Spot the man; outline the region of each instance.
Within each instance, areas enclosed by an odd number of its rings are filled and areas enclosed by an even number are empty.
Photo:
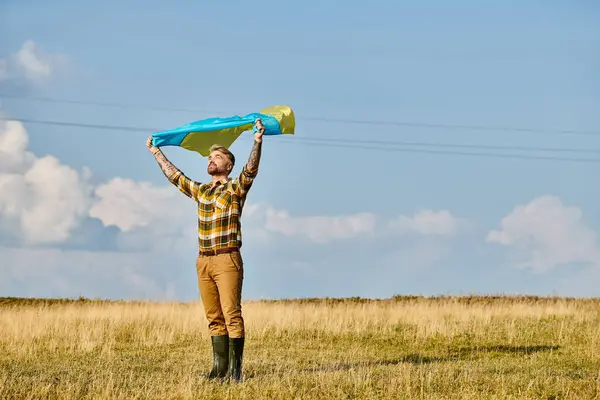
[[[256,131],[254,135],[254,144],[247,162],[243,167],[239,176],[232,178],[228,177],[235,164],[235,156],[226,148],[218,145],[212,146],[208,160],[207,173],[212,176],[212,183],[202,183],[192,180],[185,175],[168,160],[159,148],[152,146],[152,137],[148,138],[146,145],[155,158],[164,174],[172,184],[198,204],[198,235],[199,253],[196,263],[197,276],[200,293],[208,323],[213,349],[213,369],[205,376],[210,379],[230,379],[240,382],[242,375],[242,362],[245,334],[241,305],[241,297],[243,277],[243,262],[240,252],[242,243],[240,218],[247,194],[257,174],[261,153],[264,128],[261,119],[256,119]]]

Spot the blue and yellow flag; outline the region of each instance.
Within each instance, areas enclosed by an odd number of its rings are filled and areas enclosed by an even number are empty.
[[[157,132],[152,135],[153,145],[157,147],[166,146],[176,146],[200,153],[203,156],[208,156],[210,147],[216,144],[229,148],[234,141],[244,132],[250,130],[256,131],[255,122],[260,117],[265,128],[264,135],[294,134],[295,126],[295,117],[291,108],[287,106],[273,106],[256,113],[252,113],[242,116],[234,116],[222,118],[210,118],[196,121],[165,131]]]

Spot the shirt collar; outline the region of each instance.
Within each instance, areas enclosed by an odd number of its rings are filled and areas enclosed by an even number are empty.
[[[215,187],[220,185],[224,185],[230,181],[233,178],[229,177],[217,181],[211,184],[212,187]]]

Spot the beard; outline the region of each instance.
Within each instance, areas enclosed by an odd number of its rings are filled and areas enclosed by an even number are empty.
[[[216,164],[212,163],[210,163],[207,168],[207,173],[212,176],[217,175],[226,175],[227,173],[227,171],[225,167],[219,168]]]

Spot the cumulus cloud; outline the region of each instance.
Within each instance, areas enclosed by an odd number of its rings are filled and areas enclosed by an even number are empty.
[[[393,231],[403,234],[408,234],[415,233],[421,235],[452,236],[457,233],[462,222],[460,219],[452,215],[449,211],[445,210],[438,211],[432,210],[420,210],[413,217],[401,216],[393,220],[389,224],[389,228]]]
[[[186,235],[193,239],[195,222],[193,203],[171,185],[159,187],[146,182],[140,182],[118,177],[95,187],[90,183],[91,174],[88,168],[78,172],[52,156],[39,157],[28,150],[29,137],[22,123],[17,121],[0,122],[0,229],[32,245],[65,243],[85,218],[95,218],[108,227],[115,226],[122,232],[121,243],[127,248],[156,248],[156,239],[160,238],[164,245],[170,235],[174,241]]]
[[[368,213],[361,213],[344,216],[318,216],[296,217],[291,216],[287,211],[274,209],[270,207],[266,209],[266,222],[265,229],[269,231],[283,234],[289,236],[294,236],[296,235],[305,236],[314,242],[323,243],[336,239],[344,239],[354,237],[360,235],[368,235],[374,232],[375,228],[375,215]]]
[[[124,232],[130,232],[136,228],[146,228],[155,223],[159,223],[163,229],[170,229],[176,225],[180,225],[189,216],[184,203],[187,198],[172,186],[157,187],[147,182],[138,182],[128,179],[118,177],[96,188],[95,193],[98,199],[90,210],[90,216],[99,219],[106,226],[115,226]]]
[[[27,150],[29,143],[29,138],[27,133],[23,124],[17,121],[0,121],[0,172],[8,173],[15,172],[22,172],[30,166],[35,160],[35,156]]]
[[[23,79],[32,83],[39,83],[51,77],[68,64],[67,59],[64,55],[47,53],[40,49],[38,45],[32,40],[27,40],[19,50],[5,58],[0,58],[0,81],[13,79],[18,80]]]
[[[63,164],[53,156],[38,157],[27,151],[28,137],[23,125],[16,121],[0,122],[0,226],[9,227],[8,231],[13,231],[13,227],[17,226],[23,240],[31,244],[64,242],[86,214],[90,205],[90,195],[91,187],[88,182],[90,176],[87,170],[79,172]]]
[[[503,218],[500,224],[501,229],[490,231],[487,236],[487,242],[500,244],[517,250],[525,259],[516,266],[541,272],[547,271],[558,266],[577,263],[590,264],[600,266],[600,250],[598,246],[596,233],[584,223],[582,216],[582,212],[578,207],[564,205],[558,197],[552,196],[541,196],[524,205],[519,205],[510,213]]]
[[[285,210],[280,210],[267,205],[253,205],[252,216],[261,215],[264,222],[263,228],[267,232],[289,236],[305,237],[313,242],[323,244],[333,241],[359,237],[364,238],[376,238],[382,235],[387,237],[399,235],[441,236],[449,237],[458,233],[463,221],[446,210],[437,211],[433,210],[423,210],[410,217],[402,215],[390,221],[379,221],[375,213],[363,212],[345,215],[327,216],[294,216]]]
[[[100,220],[105,227],[114,226],[120,230],[119,243],[122,249],[133,250],[172,251],[187,251],[197,244],[196,217],[196,204],[170,184],[158,187],[148,182],[138,182],[130,179],[120,178],[115,178],[97,187],[94,193],[94,202],[89,212],[89,216]]]

